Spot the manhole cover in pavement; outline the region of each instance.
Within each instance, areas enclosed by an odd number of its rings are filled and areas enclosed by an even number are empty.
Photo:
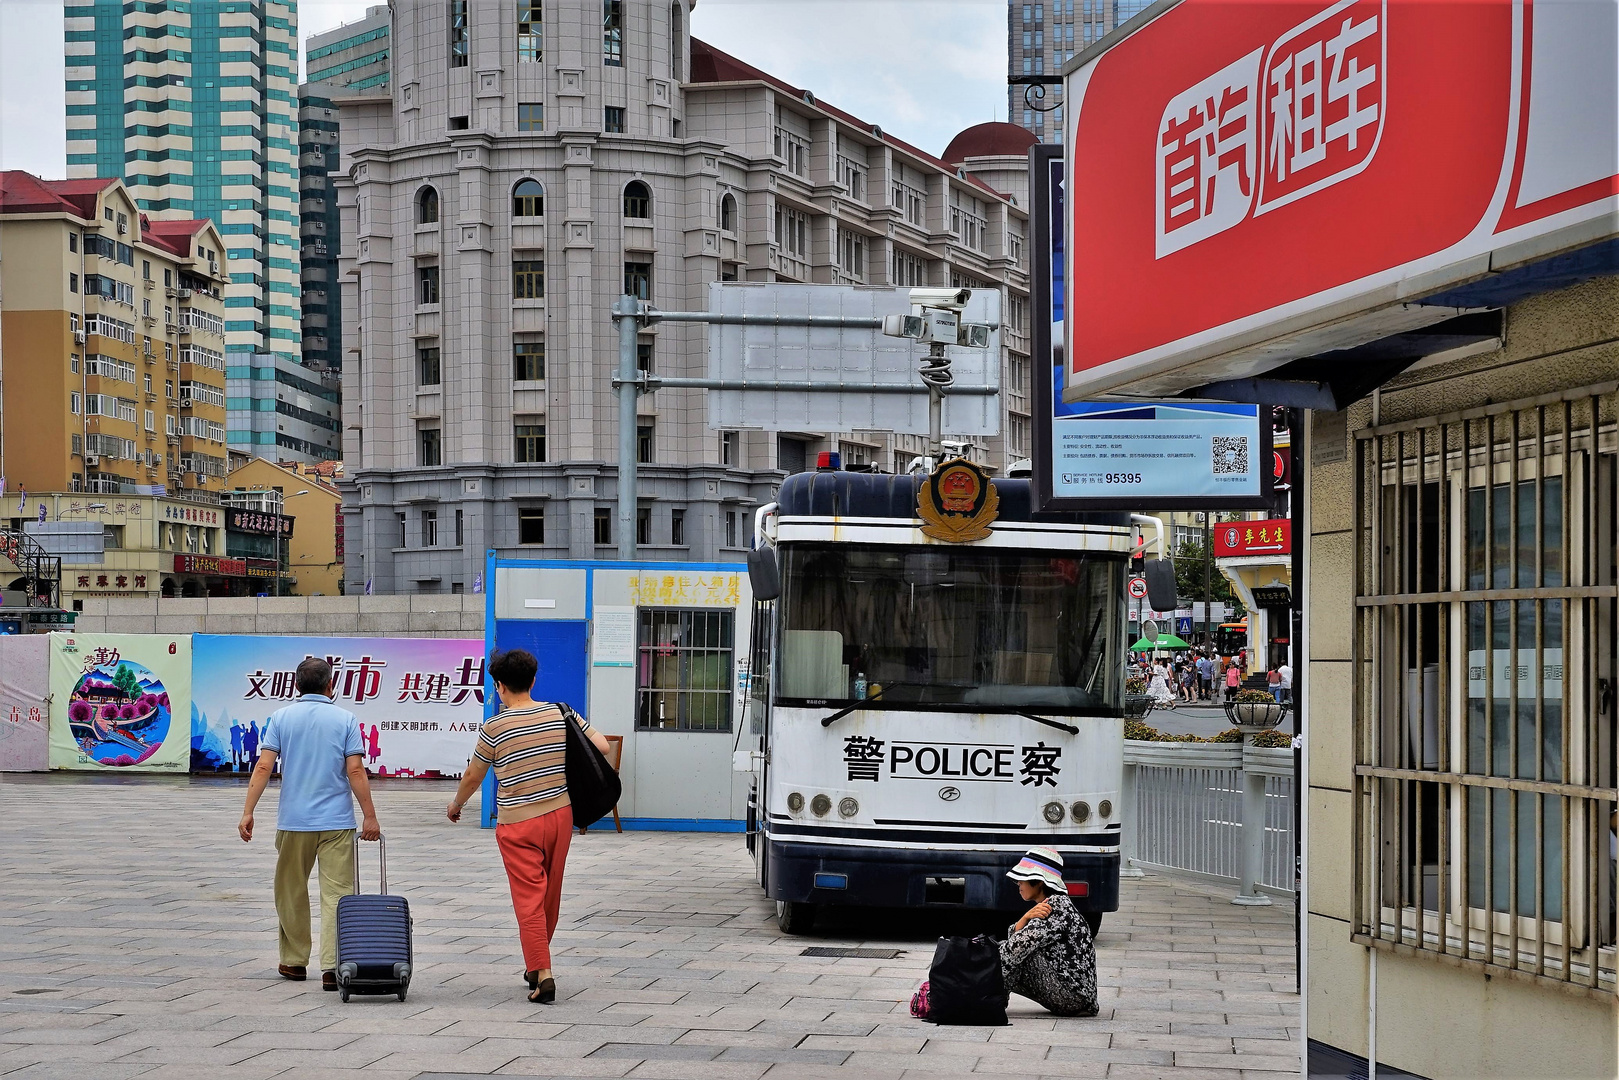
[[[854,958],[888,960],[896,959],[903,955],[904,950],[896,950],[842,947],[809,947],[801,950],[800,956],[838,958]]]

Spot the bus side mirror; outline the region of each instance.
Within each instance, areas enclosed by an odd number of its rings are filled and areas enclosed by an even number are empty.
[[[1144,573],[1147,586],[1149,603],[1154,611],[1174,611],[1178,606],[1177,585],[1176,576],[1172,560],[1168,558],[1145,560]]]
[[[779,566],[775,549],[768,546],[761,546],[750,550],[747,555],[747,565],[753,597],[756,601],[767,602],[778,598],[781,590]]]

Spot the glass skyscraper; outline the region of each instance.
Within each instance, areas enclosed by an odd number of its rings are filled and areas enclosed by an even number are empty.
[[[1009,77],[1059,75],[1068,60],[1149,6],[1152,0],[1048,0],[1038,3],[1009,0],[1008,12],[1009,42]],[[1061,143],[1063,108],[1049,108],[1062,100],[1058,86],[1045,86],[1045,98],[1040,97],[1038,88],[1025,95],[1025,85],[1009,86],[1009,120],[1035,133],[1044,142]]]
[[[297,95],[298,45],[296,0],[68,0],[65,10],[67,131],[69,176],[122,178],[143,212],[154,218],[208,218],[215,222],[228,250],[230,279],[225,298],[227,366],[247,370],[301,361]],[[263,403],[231,401],[231,408],[265,407]],[[241,447],[274,456],[274,448]]]

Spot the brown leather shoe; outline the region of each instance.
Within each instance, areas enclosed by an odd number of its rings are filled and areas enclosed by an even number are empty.
[[[335,970],[327,970],[322,973],[322,987],[323,991],[338,991],[338,986],[337,979]]]
[[[305,981],[307,977],[307,969],[302,966],[292,966],[283,964],[278,966],[278,973],[283,977],[292,981]]]

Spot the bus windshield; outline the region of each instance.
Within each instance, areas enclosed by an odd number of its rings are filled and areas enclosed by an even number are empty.
[[[843,704],[860,698],[861,681],[872,708],[935,705],[952,708],[1114,714],[1121,705],[1124,557],[1092,553],[893,547],[844,544],[791,544],[783,546],[783,611],[778,700]]]

